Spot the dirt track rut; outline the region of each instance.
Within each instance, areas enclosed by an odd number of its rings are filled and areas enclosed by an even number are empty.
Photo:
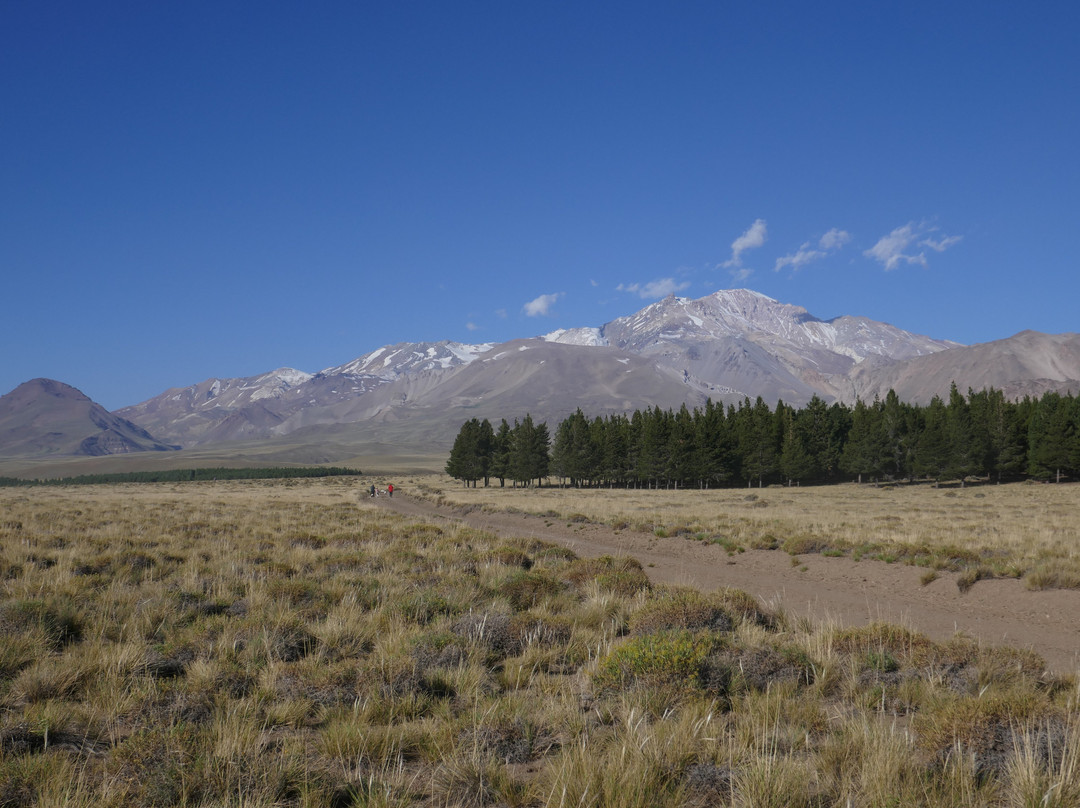
[[[569,547],[581,556],[624,555],[639,559],[654,582],[688,585],[707,591],[724,586],[737,587],[789,612],[817,619],[830,619],[848,627],[879,619],[899,623],[941,641],[959,632],[990,645],[1007,645],[1034,650],[1044,658],[1049,668],[1056,673],[1080,672],[1080,592],[1072,590],[1027,591],[1019,580],[982,580],[964,594],[958,590],[955,575],[945,574],[925,587],[919,580],[924,570],[906,565],[809,555],[800,557],[798,566],[782,551],[751,550],[730,557],[722,547],[679,538],[660,539],[648,534],[614,530],[606,525],[590,524],[575,525],[531,515],[474,511],[469,513],[400,495],[376,500],[375,505],[423,521],[451,520],[506,537],[534,538]]]

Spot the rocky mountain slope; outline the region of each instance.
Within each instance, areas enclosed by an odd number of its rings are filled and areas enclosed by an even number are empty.
[[[858,397],[868,401],[877,396],[883,398],[891,388],[904,400],[926,405],[934,395],[946,396],[954,380],[962,392],[993,387],[1003,391],[1007,398],[1038,397],[1049,390],[1063,393],[1080,391],[1080,334],[1049,335],[1032,331],[1025,331],[1010,338],[913,358],[908,361],[883,365],[868,364],[855,367],[849,375],[851,387],[848,399]]]
[[[39,378],[24,383],[0,398],[0,455],[73,455],[96,456],[139,452],[177,450],[180,446],[165,444],[131,422],[110,413],[75,388],[60,382]]]

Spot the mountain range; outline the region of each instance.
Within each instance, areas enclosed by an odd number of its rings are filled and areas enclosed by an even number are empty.
[[[320,458],[335,460],[333,447],[385,440],[401,450],[445,450],[462,422],[472,417],[513,420],[525,415],[555,423],[579,407],[591,416],[644,409],[702,405],[708,399],[729,403],[761,397],[772,406],[778,399],[800,407],[815,395],[827,401],[871,400],[893,388],[902,399],[925,404],[935,395],[946,396],[953,381],[963,390],[996,387],[1010,397],[1080,390],[1080,334],[1046,335],[1029,330],[1008,339],[971,346],[915,334],[863,317],[843,316],[823,321],[796,305],[784,304],[750,290],[723,290],[699,299],[668,297],[600,327],[575,328],[499,344],[403,343],[379,348],[348,363],[313,373],[284,368],[245,378],[215,379],[175,389],[110,414],[91,410],[91,402],[72,388],[62,417],[49,397],[67,386],[35,380],[0,398],[0,455],[106,453],[214,446],[236,453],[252,443],[325,446]],[[72,413],[84,411],[81,430],[72,426]]]

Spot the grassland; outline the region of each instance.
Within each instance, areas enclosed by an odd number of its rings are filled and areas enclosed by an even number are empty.
[[[705,594],[653,586],[631,559],[584,559],[549,545],[403,519],[364,502],[365,481],[333,479],[0,490],[0,806],[621,806],[1080,805],[1080,690],[1074,678],[1049,676],[1033,653],[985,648],[962,638],[937,644],[908,629],[881,624],[853,629],[792,619],[733,589]],[[603,512],[615,498],[550,492],[507,493],[438,491],[434,483],[415,480],[434,496],[460,496],[479,506],[552,509],[665,530],[698,529],[747,543],[771,530],[779,542],[788,526],[817,537],[845,519],[815,509],[800,491],[728,492],[731,515],[667,491],[627,496],[623,515]],[[953,498],[934,493],[918,507],[947,518]],[[989,489],[970,504],[998,507]],[[877,525],[880,542],[898,539]]]
[[[733,548],[777,548],[795,555],[819,553],[905,562],[936,570],[963,572],[968,583],[987,577],[1022,577],[1029,588],[1080,588],[1080,487],[1033,483],[937,488],[928,485],[862,486],[852,484],[809,488],[786,487],[711,490],[640,490],[532,488],[466,488],[447,477],[415,478],[417,494],[456,505],[533,513],[595,522],[667,536],[691,536]]]

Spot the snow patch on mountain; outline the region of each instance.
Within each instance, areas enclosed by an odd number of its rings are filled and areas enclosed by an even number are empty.
[[[604,338],[600,328],[586,327],[567,329],[558,329],[542,336],[543,340],[554,343],[596,347],[604,347],[609,345],[608,341]]]
[[[334,376],[338,375],[357,376],[368,375],[391,381],[406,375],[427,370],[443,370],[468,364],[493,347],[493,343],[472,344],[445,341],[436,343],[401,343],[394,345],[384,346],[343,365],[328,368],[320,372],[320,376]]]

